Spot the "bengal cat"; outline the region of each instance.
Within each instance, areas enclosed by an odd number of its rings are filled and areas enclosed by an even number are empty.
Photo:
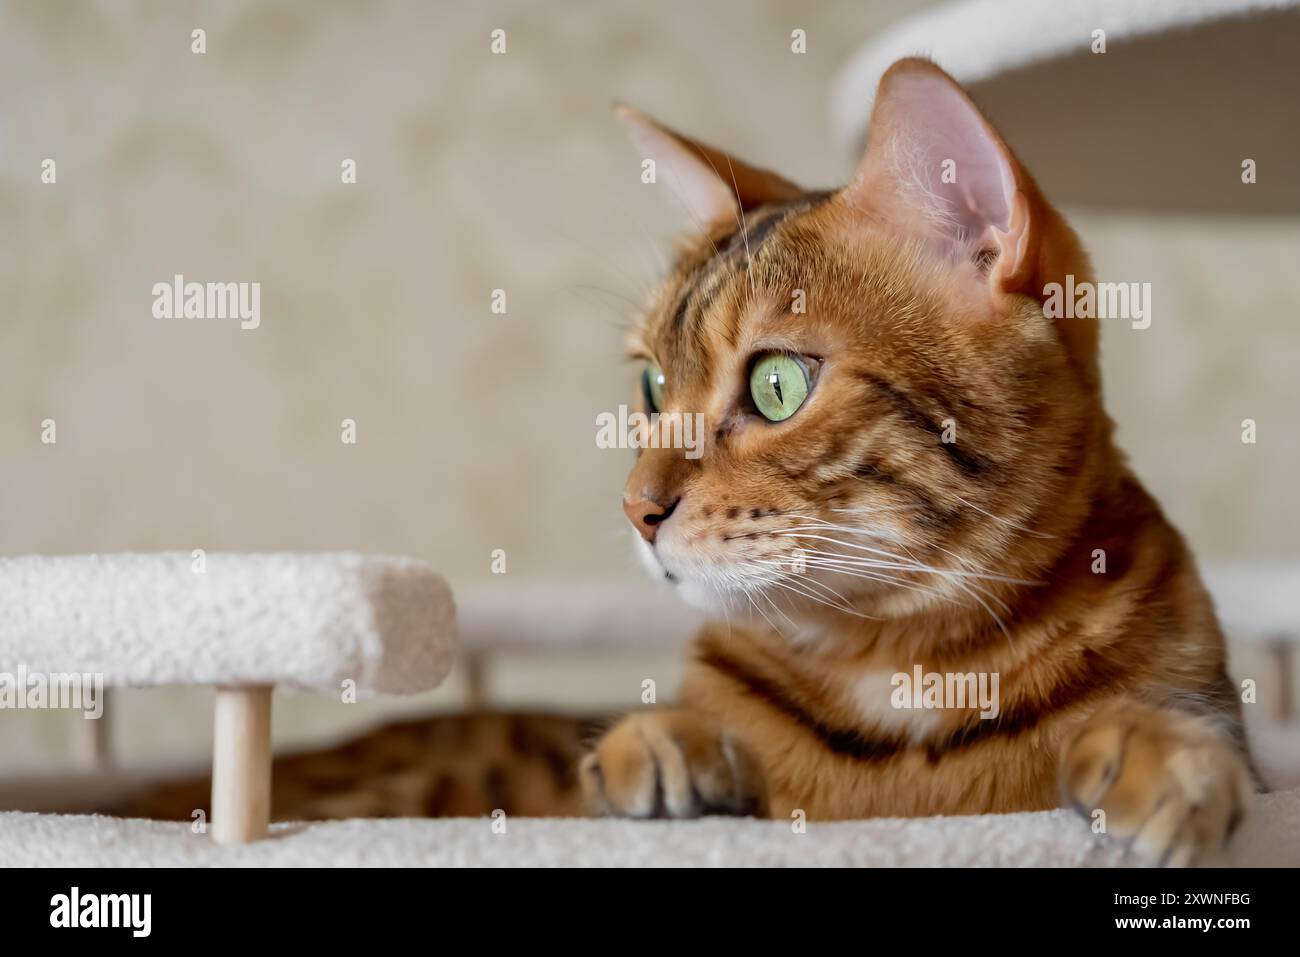
[[[719,621],[696,638],[677,707],[632,713],[608,729],[584,758],[576,724],[558,719],[539,737],[522,718],[415,724],[276,769],[277,815],[480,813],[511,800],[519,813],[576,813],[579,784],[588,811],[635,818],[738,814],[827,819],[1023,811],[1069,805],[1151,859],[1179,865],[1223,845],[1245,813],[1253,790],[1238,705],[1213,607],[1183,541],[1126,466],[1100,398],[1097,321],[1045,316],[1046,285],[1093,280],[1079,241],[964,92],[930,61],[907,58],[885,73],[875,102],[867,152],[846,188],[817,194],[673,132],[626,107],[618,112],[664,190],[682,201],[700,226],[645,314],[631,346],[644,365],[640,402],[646,413],[703,414],[708,432],[702,457],[669,447],[644,447],[624,488],[624,506],[647,566]],[[997,681],[996,708],[956,698],[964,676]],[[476,783],[467,795],[442,750],[474,761]],[[471,741],[486,721],[496,720],[495,745],[447,750],[447,740]],[[905,677],[934,675],[941,685],[931,698],[906,692]],[[483,748],[520,754],[516,768],[483,759]],[[332,761],[343,795],[323,783]]]

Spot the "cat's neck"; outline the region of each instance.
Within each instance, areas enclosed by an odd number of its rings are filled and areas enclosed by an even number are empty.
[[[1109,441],[1109,428],[1099,432],[1097,445],[1091,451],[1094,481],[1079,485],[1076,502],[1058,502],[1044,508],[1042,520],[1020,537],[1015,550],[995,570],[996,578],[967,580],[938,573],[930,577],[925,590],[899,591],[849,603],[850,610],[815,604],[755,622],[764,644],[804,656],[848,661],[876,657],[927,659],[971,657],[1001,646],[1017,657],[1032,653],[1021,635],[1041,632],[1044,620],[1065,620],[1128,569],[1135,536],[1154,527],[1178,537]]]

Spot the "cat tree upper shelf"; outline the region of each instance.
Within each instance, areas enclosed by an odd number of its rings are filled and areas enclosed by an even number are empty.
[[[1083,0],[1064,4],[1035,0],[962,0],[929,9],[872,38],[849,62],[837,82],[832,105],[836,129],[855,150],[864,138],[876,84],[888,65],[901,56],[928,55],[965,85],[1051,198],[1059,204],[1150,211],[1286,216],[1300,215],[1300,178],[1292,175],[1300,145],[1295,98],[1298,90],[1296,52],[1300,47],[1300,0]],[[1255,183],[1242,183],[1243,162],[1255,161]]]

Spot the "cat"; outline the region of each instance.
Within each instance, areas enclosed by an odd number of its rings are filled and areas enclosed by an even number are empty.
[[[1153,861],[1182,865],[1223,846],[1250,807],[1255,783],[1216,615],[1185,544],[1125,465],[1102,405],[1096,320],[1047,318],[1042,303],[1049,282],[1091,282],[1091,267],[1076,237],[963,90],[931,61],[912,58],[894,64],[879,83],[865,155],[846,188],[817,193],[676,133],[626,106],[617,113],[668,194],[684,204],[698,225],[633,335],[641,412],[702,414],[708,427],[702,454],[691,458],[670,442],[645,442],[625,487],[623,505],[647,568],[717,620],[695,639],[677,705],[623,716],[602,731],[573,717],[524,715],[440,718],[383,729],[331,751],[276,761],[275,818],[507,813],[685,818],[713,814],[829,819],[1027,811],[1067,805]],[[137,801],[134,813],[185,818],[206,801],[202,782]],[[996,708],[960,695],[963,688],[997,688]],[[927,688],[900,693],[914,674]]]
[[[676,709],[631,714],[609,730],[582,763],[580,776],[590,804],[607,815],[677,818],[716,813],[831,819],[1024,811],[1069,805],[1152,860],[1179,865],[1222,847],[1250,806],[1254,781],[1216,615],[1184,542],[1127,467],[1102,404],[1096,320],[1046,318],[1042,303],[1049,283],[1091,281],[1091,266],[1076,237],[966,93],[932,61],[897,61],[880,80],[864,156],[848,187],[818,194],[671,131],[628,107],[618,110],[634,141],[705,232],[688,245],[633,337],[632,352],[644,362],[642,402],[655,412],[704,412],[710,441],[695,462],[668,448],[644,448],[627,482],[623,502],[649,569],[720,620],[696,639]],[[979,704],[915,710],[899,687],[917,671],[942,676],[997,676],[997,717],[982,717]]]

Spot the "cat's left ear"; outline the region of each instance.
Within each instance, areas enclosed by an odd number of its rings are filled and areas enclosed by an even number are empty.
[[[957,83],[929,60],[911,58],[898,61],[882,76],[872,116],[868,148],[853,180],[841,194],[850,206],[887,221],[900,230],[937,246],[953,260],[973,262],[979,280],[993,295],[1019,294],[1042,302],[1049,283],[1064,282],[1069,274],[1088,279],[1092,270],[1074,232],[1046,200],[1001,137]],[[1099,325],[1094,318],[1055,324],[1062,341],[1088,383],[1098,384]]]
[[[687,137],[664,126],[629,105],[617,105],[615,114],[644,158],[654,161],[656,182],[665,182],[675,198],[681,202],[701,225],[740,219],[740,212],[771,202],[791,199],[803,193],[799,187],[776,174],[750,165],[722,151]]]
[[[867,152],[844,195],[853,205],[879,213],[914,232],[944,245],[949,253],[968,257],[987,270],[989,282],[1004,292],[1027,292],[1037,268],[1036,257],[1041,226],[1036,188],[1002,139],[958,84],[929,60],[911,58],[898,61],[882,76],[872,115]]]

